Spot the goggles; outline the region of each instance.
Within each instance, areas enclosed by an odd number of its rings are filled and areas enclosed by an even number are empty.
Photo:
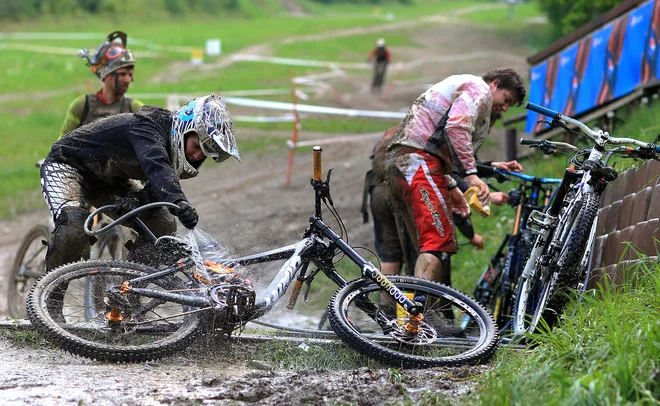
[[[208,137],[207,139],[200,143],[200,147],[206,156],[212,158],[216,162],[220,162],[229,158],[230,154],[221,149],[221,147],[214,141],[212,137]]]
[[[134,59],[133,56],[132,51],[129,50],[120,45],[112,45],[104,54],[106,61],[114,60],[118,58],[122,58],[122,56],[124,60],[130,60]]]

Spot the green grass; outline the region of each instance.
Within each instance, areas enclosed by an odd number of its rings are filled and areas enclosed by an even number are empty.
[[[525,3],[514,5],[512,18],[510,18],[510,9],[509,5],[499,3],[500,7],[477,10],[463,15],[462,17],[467,20],[474,23],[504,26],[527,24],[536,19],[546,17],[537,2],[529,2]]]
[[[535,347],[521,353],[517,351],[500,351],[495,363],[495,368],[481,379],[481,388],[464,404],[562,404],[566,405],[645,404],[657,404],[660,394],[660,384],[658,380],[660,352],[660,325],[657,321],[660,317],[660,264],[656,261],[642,262],[637,269],[629,270],[628,275],[635,274],[635,280],[615,288],[606,284],[593,295],[587,295],[578,306],[574,301],[567,310],[559,325],[551,331],[534,335]]]

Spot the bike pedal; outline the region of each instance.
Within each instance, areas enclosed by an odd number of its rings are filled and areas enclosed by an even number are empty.
[[[527,228],[531,231],[535,233],[539,233],[550,228],[556,223],[557,217],[553,216],[547,214],[537,210],[533,210],[530,214],[527,223]]]

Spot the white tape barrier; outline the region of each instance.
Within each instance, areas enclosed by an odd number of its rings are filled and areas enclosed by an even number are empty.
[[[372,139],[377,139],[383,136],[383,132],[376,133],[371,133],[359,135],[345,136],[336,137],[321,139],[300,141],[295,143],[291,140],[287,140],[287,145],[291,148],[297,148],[316,145],[324,145],[336,143],[341,143],[358,141]]]
[[[410,62],[398,63],[392,68],[399,70],[409,70],[422,65],[465,61],[472,60],[484,60],[505,59],[512,62],[521,63],[526,63],[526,58],[522,56],[504,52],[486,51],[479,51],[477,52],[419,58]],[[353,63],[333,61],[325,61],[284,58],[270,57],[259,55],[240,54],[232,57],[233,61],[248,61],[287,65],[299,66],[320,67],[351,69],[372,70],[372,64],[368,63]]]
[[[371,64],[367,63],[348,63],[344,62],[322,61],[287,58],[269,57],[260,55],[238,54],[231,57],[235,61],[243,61],[260,62],[278,64],[299,66],[322,67],[330,68],[335,67],[347,69],[372,69]]]
[[[106,38],[107,34],[99,33],[88,33],[52,32],[0,32],[0,39],[38,40],[93,40],[102,41]],[[196,48],[183,46],[159,45],[150,41],[129,37],[129,42],[133,44],[143,45],[150,49],[171,52],[177,52],[189,54]]]
[[[36,45],[24,43],[6,43],[0,44],[0,50],[5,49],[43,53],[78,56],[79,48],[56,47],[52,46]],[[136,50],[138,51],[133,51],[137,58],[152,58],[161,57],[160,53],[148,51]]]
[[[330,107],[301,104],[297,104],[295,107],[298,112],[335,115],[340,115],[352,117],[364,117],[394,119],[403,119],[407,113],[403,112],[380,111],[366,110],[360,110]],[[280,102],[234,97],[222,97],[226,103],[240,106],[279,110],[293,111],[294,107],[293,103]],[[176,110],[182,105],[181,101],[187,102],[200,95],[167,94],[160,97],[167,97],[167,108],[171,110]],[[154,94],[135,94],[130,96],[139,100],[151,98],[145,96],[154,96]]]
[[[0,32],[0,39],[21,39],[44,40],[102,40],[108,35],[103,33],[79,32],[75,33],[69,32]]]
[[[236,116],[232,116],[232,120],[235,122],[247,122],[264,123],[287,122],[293,122],[295,119],[294,115],[290,115],[274,116],[242,116],[240,115]]]

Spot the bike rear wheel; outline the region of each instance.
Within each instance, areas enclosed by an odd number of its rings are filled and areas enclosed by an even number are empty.
[[[45,257],[48,247],[41,242],[50,240],[50,229],[45,225],[38,225],[30,229],[24,238],[18,250],[8,279],[7,302],[8,314],[13,317],[26,317],[26,297],[35,281],[45,273]]]
[[[572,293],[586,277],[585,272],[587,266],[588,252],[591,248],[591,239],[595,237],[595,223],[599,205],[600,196],[595,193],[586,193],[578,214],[574,222],[571,226],[568,235],[565,239],[557,260],[557,265],[560,270],[555,293],[549,300],[547,313],[543,316],[554,321],[563,311]]]
[[[107,289],[119,286],[126,280],[147,275],[157,270],[144,265],[124,261],[90,260],[65,265],[47,274],[36,283],[28,296],[27,305],[28,315],[33,325],[46,339],[68,352],[96,360],[116,362],[141,362],[161,358],[172,354],[190,345],[195,338],[203,332],[205,324],[205,315],[194,308],[163,299],[153,299],[131,293],[121,294],[119,299],[123,301],[120,318],[112,317],[102,300],[107,297]],[[166,277],[140,283],[137,287],[185,294],[189,289],[181,278]],[[100,291],[104,296],[89,300],[85,296],[90,294],[99,295]],[[96,287],[91,292],[86,286]]]
[[[402,276],[394,276],[387,278],[404,293],[415,300],[424,303],[424,318],[415,334],[405,330],[409,315],[389,297],[382,295],[380,286],[367,279],[355,280],[336,292],[330,300],[328,308],[330,324],[338,336],[355,350],[383,362],[402,367],[456,366],[483,362],[492,356],[499,344],[499,334],[492,318],[482,306],[466,295],[445,285],[418,278]],[[387,320],[386,326],[382,322],[383,318]],[[382,320],[380,324],[374,320]]]

